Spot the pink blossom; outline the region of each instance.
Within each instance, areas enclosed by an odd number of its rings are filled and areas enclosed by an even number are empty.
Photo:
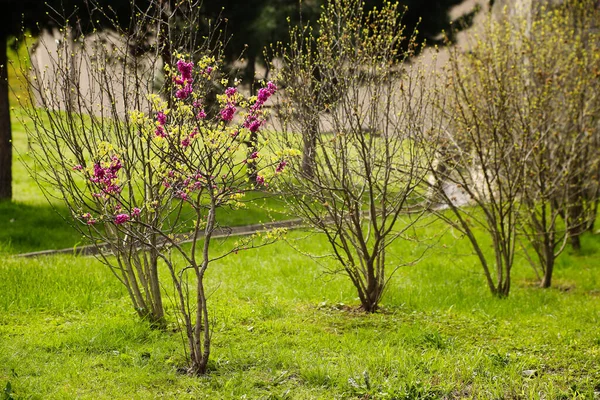
[[[201,189],[203,184],[201,183],[203,182],[197,181],[193,184],[192,190],[199,190]]]
[[[250,113],[246,118],[243,125],[253,133],[256,133],[264,123],[264,119],[258,118],[261,114],[260,109],[269,98],[274,94],[277,89],[276,85],[272,82],[268,82],[267,86],[263,88],[259,89],[256,102],[250,108]]]
[[[176,195],[176,196],[185,201],[189,199],[189,197],[187,193],[183,191],[178,191]]]
[[[264,104],[276,91],[277,90],[277,86],[271,81],[270,80],[265,88],[263,88],[259,89],[257,96],[257,103],[260,103],[260,105]]]
[[[180,58],[177,63],[177,68],[181,75],[173,77],[173,81],[179,88],[176,92],[175,96],[179,99],[183,100],[189,97],[193,91],[192,85],[194,81],[192,77],[193,62],[186,62]]]
[[[211,66],[207,67],[204,71],[205,76],[206,75],[210,75],[213,70],[213,67],[209,67]]]
[[[229,87],[225,90],[225,95],[226,93],[227,97],[231,97],[235,95],[237,92],[237,88],[233,87]]]
[[[155,135],[163,138],[167,136],[166,132],[163,126],[162,125],[158,125],[155,131]]]
[[[233,119],[236,109],[231,103],[228,103],[226,107],[220,111],[220,114],[223,121],[230,121]]]
[[[130,218],[128,214],[119,214],[115,216],[114,223],[118,225],[128,222]]]
[[[185,61],[181,59],[177,61],[177,68],[181,75],[184,80],[191,80],[193,67],[194,66],[193,62],[185,62]]]
[[[158,112],[158,113],[156,118],[160,125],[165,125],[166,123],[166,116],[163,111]]]
[[[90,213],[86,213],[82,215],[82,218],[85,219],[87,225],[94,225],[97,221],[95,218],[94,219]]]
[[[190,144],[190,137],[187,137],[181,140],[181,146],[184,147],[184,148],[189,146]]]
[[[106,171],[101,166],[99,163],[95,163],[97,164],[94,164],[94,168],[93,177],[90,179],[95,182],[99,182],[104,178]]]
[[[198,113],[196,117],[201,120],[201,119],[205,119],[207,115],[204,109],[201,109]]]
[[[253,133],[257,132],[260,127],[264,122],[264,121],[259,120],[257,116],[253,111],[252,113],[247,116],[243,124],[245,128],[249,129],[252,133]]]
[[[122,164],[119,158],[115,155],[114,154],[111,158],[112,162],[109,168],[110,168],[111,172],[113,172],[115,173],[122,168]]]
[[[259,102],[262,104],[268,100],[269,96],[268,92],[265,88],[261,88],[258,92],[257,98],[257,102]]]
[[[263,121],[256,120],[251,123],[247,127],[252,133],[256,133],[259,129],[260,127],[263,123]]]
[[[104,193],[109,194],[117,194],[121,192],[121,188],[117,185],[110,183],[112,184],[107,185],[103,190]]]
[[[131,213],[132,217],[137,217],[141,214],[141,210],[137,207],[135,207],[133,208]]]
[[[259,175],[256,176],[256,181],[257,185],[265,185],[265,181],[264,177],[263,177]]]
[[[191,84],[188,83],[176,92],[175,96],[179,99],[183,100],[187,98],[193,92],[193,88]]]
[[[284,160],[280,162],[276,168],[275,172],[276,171],[278,173],[282,172],[287,164],[288,163]]]
[[[121,192],[121,188],[115,183],[118,171],[122,168],[122,164],[117,156],[112,156],[111,159],[112,160],[108,167],[105,168],[99,163],[94,164],[94,171],[92,177],[90,177],[90,181],[100,186],[101,190],[104,194],[117,194]],[[104,197],[97,193],[93,193],[93,197]]]
[[[255,151],[251,153],[250,158],[251,159],[255,159],[259,157],[259,156],[258,152]]]
[[[72,168],[74,171],[79,171],[83,170],[83,168],[80,164],[78,164],[76,165]]]

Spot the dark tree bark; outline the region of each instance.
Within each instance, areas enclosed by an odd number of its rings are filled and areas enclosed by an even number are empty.
[[[12,199],[12,135],[10,115],[9,97],[8,74],[7,38],[0,35],[0,200]]]
[[[543,279],[540,286],[543,288],[550,288],[552,283],[552,276],[554,267],[555,257],[552,249],[547,249],[545,270]]]
[[[582,201],[581,196],[576,196],[579,197],[575,200],[575,204],[570,206],[567,211],[569,215],[569,221],[570,227],[568,228],[572,249],[575,251],[581,251],[581,242],[580,237],[584,230],[584,224],[585,216],[584,210],[581,204]]]
[[[316,118],[311,121],[311,126],[305,134],[303,140],[302,166],[301,169],[305,177],[312,178],[314,175],[314,168],[317,136],[318,134],[318,126],[319,122],[317,118]]]

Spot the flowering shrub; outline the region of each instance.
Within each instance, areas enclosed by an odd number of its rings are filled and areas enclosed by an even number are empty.
[[[131,238],[134,246],[148,246],[159,253],[169,270],[179,296],[177,300],[188,338],[188,344],[191,360],[190,372],[196,374],[205,372],[210,342],[209,321],[202,278],[210,262],[209,245],[212,234],[217,225],[215,210],[221,206],[241,207],[245,191],[253,189],[253,184],[266,187],[270,178],[283,171],[287,161],[282,158],[260,157],[258,150],[246,158],[243,143],[246,135],[258,132],[265,122],[267,116],[262,107],[278,88],[270,81],[254,98],[244,99],[236,87],[227,87],[219,98],[220,110],[214,118],[208,118],[203,108],[202,81],[210,80],[218,71],[209,58],[204,58],[197,65],[180,57],[174,69],[166,68],[167,75],[171,75],[174,93],[171,104],[155,94],[148,95],[151,106],[147,113],[137,110],[130,112],[129,121],[136,135],[132,140],[134,147],[144,151],[146,164],[140,168],[133,152],[105,142],[98,144],[99,151],[91,161],[91,167],[85,169],[80,162],[72,167],[73,174],[83,174],[97,214],[87,212],[78,218],[90,226],[101,222],[110,225],[120,238]],[[144,172],[144,177],[153,176],[151,195],[152,201],[142,201],[140,196],[135,195],[138,177],[132,173],[124,173],[129,168]],[[186,270],[195,270],[198,303],[191,301],[185,294]],[[180,246],[181,238],[173,235],[191,220],[192,249]],[[184,269],[163,251],[174,247],[186,261]],[[255,182],[248,182],[245,170],[250,162],[259,173]],[[203,236],[203,251],[200,259],[196,259],[196,242]],[[230,252],[258,244],[241,241]],[[147,233],[157,233],[159,240],[152,244],[146,240]],[[194,319],[189,310],[197,307],[199,313]],[[192,218],[183,218],[183,210],[191,211]],[[169,221],[168,215],[179,214],[175,220]],[[126,200],[122,193],[129,190]],[[196,81],[200,90],[195,90]]]
[[[48,83],[42,71],[34,71],[30,83],[31,92],[35,94],[26,110],[31,121],[28,125],[33,158],[39,168],[32,169],[38,179],[49,183],[57,191],[48,193],[63,200],[73,215],[74,226],[98,247],[100,259],[106,263],[126,288],[137,314],[160,327],[166,325],[160,287],[173,287],[178,322],[187,337],[190,375],[205,373],[210,350],[211,333],[204,281],[205,272],[214,258],[210,257],[211,239],[219,224],[216,211],[221,207],[239,208],[245,206],[245,192],[263,187],[283,172],[293,152],[283,151],[273,155],[263,150],[267,141],[262,129],[268,116],[263,106],[278,89],[274,82],[267,82],[255,97],[245,98],[236,86],[226,87],[228,80],[219,68],[219,52],[209,46],[185,45],[186,36],[168,46],[188,49],[189,53],[168,52],[174,58],[162,64],[157,53],[143,60],[130,57],[124,45],[84,45],[76,51],[59,46],[60,55],[50,61],[54,81]],[[221,246],[218,259],[241,250],[264,245],[278,238],[283,231],[275,231],[268,235],[241,238],[228,249]],[[134,31],[126,34],[132,44],[147,41],[148,31]],[[73,65],[91,65],[87,77],[70,72]],[[255,137],[255,151],[248,156],[244,143],[251,134]],[[216,104],[207,101],[209,90],[220,89]],[[163,39],[177,36],[160,31],[154,33]],[[158,94],[153,84],[159,80],[165,82]],[[258,173],[250,182],[247,171],[250,167]],[[83,78],[94,85],[80,84]],[[159,269],[167,273],[159,279]],[[187,7],[185,0],[176,7]]]

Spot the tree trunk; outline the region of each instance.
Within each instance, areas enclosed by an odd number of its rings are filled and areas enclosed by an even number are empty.
[[[375,274],[374,265],[368,263],[367,266],[367,277],[366,275],[367,283],[366,292],[361,302],[363,308],[365,312],[372,313],[376,312],[378,308],[378,304],[382,294],[384,287],[383,283]]]
[[[363,298],[361,298],[361,306],[365,312],[370,313],[375,313],[378,308],[378,301],[380,294],[375,290],[365,293]]]
[[[162,301],[162,297],[158,272],[158,256],[154,248],[150,253],[150,266],[149,276],[152,299],[152,315],[153,319],[152,324],[161,329],[167,325],[164,317],[164,309]]]
[[[312,178],[314,175],[314,170],[316,147],[316,143],[318,132],[318,125],[319,121],[315,118],[312,122],[312,126],[310,126],[309,131],[305,133],[304,137],[302,161],[301,169],[305,177]]]
[[[571,183],[571,187],[575,188],[575,195],[573,198],[569,199],[570,203],[567,210],[568,220],[568,232],[573,250],[577,251],[581,250],[580,236],[587,226],[586,225],[586,220],[585,211],[582,184],[580,179],[576,179]]]
[[[551,287],[551,283],[555,258],[552,249],[549,249],[549,252],[547,249],[546,259],[546,263],[545,267],[544,276],[540,286],[543,288],[549,288]]]
[[[208,368],[208,362],[210,354],[210,335],[207,305],[206,302],[206,295],[203,280],[203,273],[198,279],[197,286],[198,293],[197,296],[197,319],[195,325],[195,344],[196,348],[195,355],[192,359],[192,363],[188,373],[192,376],[197,376],[206,375]]]
[[[7,41],[6,37],[0,37],[0,200],[10,200],[12,197],[12,137],[9,100],[8,71]]]
[[[587,226],[587,231],[594,233],[595,228],[596,217],[598,213],[598,208],[599,204],[598,195],[600,195],[600,193],[599,192],[594,201],[594,204],[592,208],[593,211],[590,215],[590,219]]]
[[[498,285],[494,293],[496,297],[501,298],[506,298],[509,296],[511,283],[510,271],[511,270],[507,268],[503,270],[503,279],[498,281]]]
[[[210,325],[207,304],[207,298],[204,283],[204,275],[210,262],[209,253],[209,248],[212,236],[215,226],[215,218],[216,206],[215,199],[212,198],[209,212],[207,217],[202,255],[203,260],[199,270],[196,271],[197,287],[196,306],[196,320],[193,325],[188,325],[187,330],[190,346],[190,350],[191,364],[188,370],[188,374],[194,376],[206,375],[211,344]],[[192,319],[188,319],[189,324]]]
[[[581,250],[580,233],[578,232],[571,234],[570,239],[572,249],[576,251],[580,251]]]

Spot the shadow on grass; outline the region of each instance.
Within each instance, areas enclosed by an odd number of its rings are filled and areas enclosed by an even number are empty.
[[[0,205],[0,254],[14,254],[49,249],[69,248],[82,243],[82,238],[78,232],[61,217],[68,215],[68,210],[64,207],[59,207],[55,210],[51,205],[31,205],[15,202],[2,201]]]

